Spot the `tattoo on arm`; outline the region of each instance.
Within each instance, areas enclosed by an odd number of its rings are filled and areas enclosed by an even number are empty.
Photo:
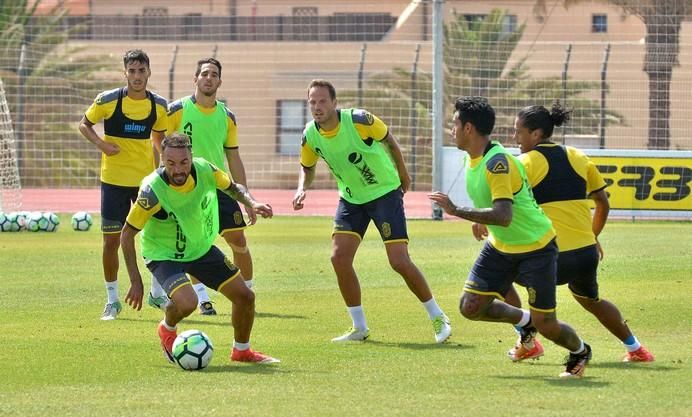
[[[241,203],[245,205],[251,206],[255,201],[249,192],[246,187],[239,183],[231,182],[230,186],[224,191],[227,194],[232,198]]]
[[[508,200],[495,200],[492,208],[486,208],[478,209],[467,207],[457,207],[454,214],[458,217],[474,222],[484,224],[507,226],[511,223],[512,215],[512,201]]]

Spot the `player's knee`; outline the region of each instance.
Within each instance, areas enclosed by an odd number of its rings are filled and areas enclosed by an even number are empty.
[[[235,254],[247,254],[249,253],[249,249],[247,245],[245,243],[241,244],[237,244],[229,242],[228,242],[231,249]]]
[[[331,256],[331,262],[334,268],[338,269],[351,266],[353,261],[353,257],[346,256],[338,251],[334,251]]]
[[[390,258],[389,263],[392,269],[398,273],[401,274],[405,273],[411,266],[411,261],[409,257],[398,257],[394,259]]]
[[[174,301],[175,308],[177,308],[180,313],[185,317],[189,316],[196,310],[197,306],[197,296],[192,297],[178,298]]]
[[[118,251],[120,244],[120,234],[105,234],[103,241],[103,248],[105,252],[109,252]]]
[[[245,291],[242,291],[239,295],[235,297],[235,302],[240,308],[246,307],[250,307],[254,305],[255,301],[255,293],[249,289],[250,288],[245,287]],[[237,278],[242,279],[243,278]]]
[[[479,302],[478,297],[473,294],[465,293],[460,300],[459,310],[462,316],[470,320],[480,320],[482,316],[482,307]]]
[[[561,330],[560,327],[560,323],[554,315],[550,315],[550,316],[538,318],[532,316],[532,323],[536,328],[540,334],[547,338],[551,340],[555,340],[559,335]]]

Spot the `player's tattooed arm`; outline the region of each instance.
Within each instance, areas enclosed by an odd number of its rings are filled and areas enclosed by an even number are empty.
[[[492,208],[483,208],[479,209],[467,207],[457,207],[446,194],[439,192],[435,192],[429,195],[429,198],[440,206],[447,214],[462,218],[476,223],[485,224],[507,226],[511,223],[512,217],[512,201],[508,199],[494,199]]]
[[[235,200],[247,206],[253,206],[256,202],[249,192],[246,187],[239,183],[231,182],[228,188],[223,191]]]

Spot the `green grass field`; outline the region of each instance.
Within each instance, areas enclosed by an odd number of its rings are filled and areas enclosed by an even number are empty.
[[[257,366],[231,363],[227,357],[232,339],[229,302],[213,294],[220,317],[193,315],[181,323],[180,330],[199,328],[212,338],[217,350],[209,368],[200,372],[185,372],[163,360],[155,330],[162,313],[147,306],[137,313],[126,306],[116,322],[99,321],[105,297],[100,260],[101,246],[98,228],[79,234],[69,228],[69,217],[64,216],[58,233],[0,233],[0,416],[162,416],[166,415],[217,416],[468,416],[692,416],[692,358],[692,223],[609,223],[602,238],[606,254],[600,276],[601,294],[618,305],[636,335],[658,358],[653,364],[620,363],[625,348],[560,288],[558,292],[558,316],[573,325],[594,348],[594,357],[583,380],[559,380],[565,351],[546,341],[546,356],[533,363],[512,364],[504,354],[516,338],[510,325],[473,322],[463,319],[456,309],[461,288],[481,244],[472,239],[468,222],[409,221],[410,253],[427,277],[435,295],[452,320],[454,331],[450,343],[435,345],[428,316],[398,276],[389,269],[381,241],[372,227],[356,258],[372,338],[361,344],[334,345],[328,341],[351,325],[329,263],[331,218],[281,217],[262,222],[247,231],[255,262],[257,310],[252,346],[283,360],[276,366]],[[123,299],[129,282],[121,262],[120,293]]]

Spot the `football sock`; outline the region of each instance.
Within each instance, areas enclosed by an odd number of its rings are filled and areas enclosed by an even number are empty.
[[[423,303],[423,305],[425,308],[431,320],[438,316],[442,315],[443,313],[433,297],[431,299]]]
[[[585,353],[585,347],[584,343],[582,339],[580,339],[580,345],[578,349],[574,351],[570,351],[571,354],[581,355],[581,354]]]
[[[255,282],[251,279],[249,280],[245,280],[244,282],[248,289],[253,289],[254,283]]]
[[[111,304],[116,302],[119,300],[118,293],[118,280],[111,282],[105,282],[105,284],[107,292],[107,303]]]
[[[527,310],[523,310],[522,308],[522,317],[518,323],[514,326],[516,331],[519,332],[521,328],[525,327],[526,326],[531,323],[531,316],[529,311]]]
[[[347,308],[350,316],[351,316],[353,327],[359,330],[366,330],[367,326],[365,317],[363,309],[361,305]]]
[[[154,278],[152,278],[152,281],[150,293],[153,298],[158,298],[165,295],[165,293],[159,282]]]
[[[167,323],[165,319],[161,321],[161,323],[167,330],[171,331],[175,331],[177,327],[177,324],[176,326],[172,326]]]
[[[637,350],[641,347],[641,345],[637,338],[633,335],[630,335],[623,343],[625,347],[628,352],[633,352]]]
[[[245,343],[241,343],[234,341],[233,344],[233,348],[238,350],[240,351],[244,351],[250,349],[250,344],[249,342]]]
[[[202,283],[197,283],[199,284],[194,284],[193,286],[198,298],[198,303],[200,304],[211,301],[206,289],[205,285]]]

